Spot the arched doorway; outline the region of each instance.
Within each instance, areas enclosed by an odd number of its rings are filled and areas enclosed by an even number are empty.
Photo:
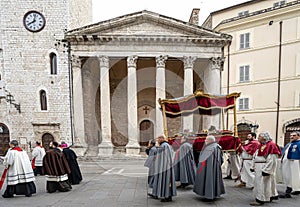
[[[296,131],[300,131],[300,118],[287,122],[284,126],[285,126],[284,142],[284,146],[288,143],[290,142],[290,133]]]
[[[45,133],[42,137],[42,145],[45,149],[47,151],[49,150],[49,146],[50,142],[54,141],[54,137],[49,133]]]
[[[9,131],[8,127],[4,124],[0,123],[0,156],[4,156],[9,148],[10,137],[9,136]]]
[[[148,142],[149,140],[154,138],[154,124],[149,120],[143,120],[140,124],[140,139],[139,143],[141,147],[144,147],[148,145]]]
[[[251,127],[250,124],[246,123],[241,123],[237,125],[238,131],[238,136],[241,140],[243,142],[246,140],[247,136],[251,131]]]

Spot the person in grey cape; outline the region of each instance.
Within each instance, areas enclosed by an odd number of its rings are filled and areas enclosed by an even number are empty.
[[[181,139],[181,144],[180,148],[176,151],[174,162],[175,181],[180,181],[180,185],[176,188],[184,188],[189,185],[194,185],[195,177],[196,167],[194,159],[192,144],[189,143],[186,136],[182,136]]]
[[[157,154],[155,164],[155,172],[152,191],[152,195],[161,198],[161,202],[167,202],[172,201],[172,197],[177,195],[176,194],[176,189],[174,171],[172,159],[173,150],[170,145],[166,142],[166,138],[164,134],[160,135],[159,135],[157,139],[159,144],[159,147],[157,147]]]
[[[200,153],[199,157],[199,161],[193,191],[204,199],[207,200],[212,200],[216,198],[220,197],[221,194],[225,194],[225,190],[223,181],[222,176],[221,166],[223,162],[223,158],[221,148],[221,146],[215,142],[215,137],[209,134],[206,138],[204,147]]]
[[[146,150],[146,155],[147,153],[148,157],[145,162],[144,165],[144,166],[149,168],[148,173],[148,186],[151,188],[153,188],[154,174],[154,165],[156,157],[157,151],[157,149],[155,145],[155,141],[153,140],[149,140],[148,146]],[[156,197],[149,193],[148,195],[151,197],[157,198]]]

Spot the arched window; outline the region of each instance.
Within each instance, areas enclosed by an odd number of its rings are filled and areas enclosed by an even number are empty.
[[[56,75],[57,73],[57,56],[56,54],[52,52],[51,54],[50,52],[50,71],[52,75]]]
[[[40,93],[40,98],[41,110],[47,110],[47,99],[46,92],[43,90],[41,90]]]

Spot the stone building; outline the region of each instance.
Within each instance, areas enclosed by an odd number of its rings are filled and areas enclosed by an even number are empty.
[[[194,24],[185,22],[148,11],[141,11],[72,30],[67,32],[66,37],[71,47],[74,101],[74,127],[76,143],[84,148],[88,148],[87,154],[94,155],[105,155],[124,151],[128,154],[139,154],[141,146],[145,146],[148,140],[163,132],[162,114],[157,101],[160,98],[173,98],[192,94],[196,89],[200,89],[207,93],[220,94],[221,74],[223,64],[223,48],[232,41],[230,36],[202,28]],[[210,126],[212,122],[218,126],[219,120],[218,115],[210,119],[205,119],[198,114],[194,114],[180,119],[168,120],[169,128],[169,134],[173,135],[186,129],[198,132],[201,128]]]
[[[149,139],[163,133],[162,115],[157,100],[161,98],[174,98],[192,94],[195,90],[200,89],[207,93],[221,94],[221,77],[224,58],[223,49],[231,42],[231,36],[197,26],[197,15],[191,16],[191,22],[185,22],[148,11],[141,11],[91,25],[91,0],[43,1],[14,1],[2,0],[0,6],[0,63],[0,140],[1,156],[7,149],[9,140],[18,139],[23,147],[29,151],[34,141],[40,141],[47,148],[50,141],[65,141],[74,147],[79,155],[96,156],[110,155],[116,153],[139,154],[141,147],[146,146]],[[214,116],[209,119],[195,113],[186,117],[168,120],[170,136],[186,129],[196,132],[213,124],[219,126],[219,116]]]
[[[68,44],[62,41],[66,31],[88,24],[92,23],[92,4],[91,0],[74,0],[54,1],[32,0],[1,0],[0,3],[0,155],[3,155],[7,150],[9,140],[16,139],[22,144],[20,145],[29,151],[31,144],[35,141],[42,141],[46,148],[51,140],[65,141],[71,144],[73,141],[73,133],[71,129],[72,123],[72,109],[70,72],[68,48]]]
[[[241,96],[238,101],[238,111],[237,115],[238,119],[239,135],[245,137],[250,130],[264,131],[266,130],[270,132],[277,143],[282,146],[290,141],[289,136],[290,132],[294,130],[300,130],[300,92],[299,88],[300,82],[300,0],[252,0],[217,11],[211,13],[202,26],[220,32],[232,35],[232,44],[224,49],[225,57],[224,69],[222,83],[222,93],[241,92]],[[233,127],[233,123],[229,122],[229,128]]]

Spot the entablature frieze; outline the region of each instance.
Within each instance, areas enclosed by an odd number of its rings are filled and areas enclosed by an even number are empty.
[[[205,46],[210,45],[223,46],[227,44],[231,41],[225,38],[210,38],[206,37],[184,36],[164,36],[156,35],[158,36],[154,36],[126,35],[75,35],[73,36],[69,36],[68,39],[72,44],[78,44],[82,43],[87,44],[103,44],[111,42],[135,42],[152,43],[156,42],[160,43],[164,42],[165,43],[191,43],[203,45]]]

